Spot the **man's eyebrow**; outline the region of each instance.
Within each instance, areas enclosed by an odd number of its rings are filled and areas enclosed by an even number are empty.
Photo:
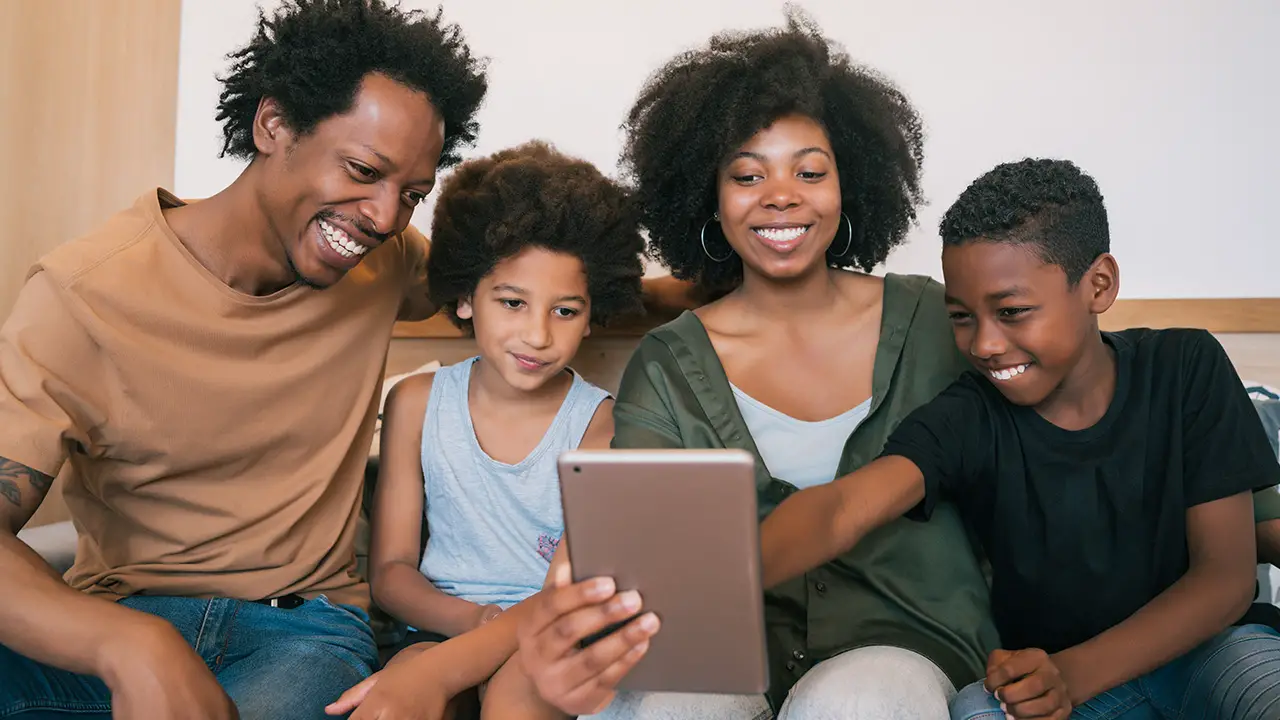
[[[397,165],[388,157],[370,145],[364,143],[363,148],[378,158],[383,165],[386,171],[393,172],[397,169]],[[436,180],[435,176],[415,180],[407,184],[414,186],[420,186],[434,187]]]

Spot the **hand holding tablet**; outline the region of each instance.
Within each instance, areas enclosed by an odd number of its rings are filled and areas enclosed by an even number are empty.
[[[642,615],[617,637],[609,634],[640,609],[623,607],[624,601],[642,598],[644,611],[654,613],[662,625],[637,663],[624,663],[615,687],[622,690],[756,694],[767,690],[760,556],[753,457],[738,450],[600,450],[563,453],[559,462],[567,546],[572,557],[572,580],[611,579],[618,592],[608,604],[576,608],[568,594],[556,595],[565,624],[597,662],[614,666],[646,636]]]

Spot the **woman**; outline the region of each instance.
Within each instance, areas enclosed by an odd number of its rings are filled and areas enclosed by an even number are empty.
[[[937,283],[924,277],[863,274],[883,262],[915,219],[923,145],[920,121],[903,94],[832,47],[812,23],[793,14],[783,30],[714,37],[708,47],[673,60],[650,80],[629,116],[625,159],[656,257],[679,277],[720,298],[647,334],[624,373],[615,408],[615,448],[742,448],[756,454],[759,507],[765,514],[793,491],[846,474],[877,456],[890,430],[912,409],[931,398],[962,371]],[[767,700],[784,720],[819,718],[939,718],[957,689],[980,677],[986,652],[996,645],[983,576],[955,510],[948,508],[929,523],[896,522],[871,536],[854,551],[799,579],[767,590],[766,607],[772,685]],[[607,620],[606,605],[576,602],[581,586],[553,589],[522,632],[521,659],[543,698],[564,712],[588,714],[610,698],[612,684],[642,653],[644,633],[639,629],[575,654],[559,630]],[[608,717],[768,717],[762,698],[622,694],[602,711]],[[600,659],[615,661],[605,673],[587,666]]]

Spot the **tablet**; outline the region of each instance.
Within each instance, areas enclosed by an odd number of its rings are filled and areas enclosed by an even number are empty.
[[[654,611],[662,623],[645,656],[618,685],[621,690],[746,694],[762,694],[768,687],[754,458],[742,450],[578,450],[563,453],[558,461],[566,537],[575,582],[599,576],[613,577],[620,590],[638,590],[644,602],[642,612]]]

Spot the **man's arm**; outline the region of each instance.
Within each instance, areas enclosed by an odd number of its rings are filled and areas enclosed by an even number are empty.
[[[74,590],[42,559],[15,536],[42,502],[53,480],[52,476],[9,459],[0,458],[0,579],[0,644],[36,661],[75,672],[102,677],[110,686],[140,637],[149,638],[141,645],[150,645],[157,639],[181,639],[171,627],[156,618]]]
[[[489,610],[496,614],[497,608],[486,608],[440,591],[420,570],[424,484],[420,452],[425,412],[434,376],[420,373],[402,380],[389,392],[382,431],[379,474],[374,493],[370,555],[370,579],[373,598],[380,607],[394,617],[417,628],[440,633],[450,637],[460,635],[478,627]]]
[[[1073,704],[1079,704],[1105,690],[1124,683],[1171,662],[1224,629],[1241,616],[1250,605],[1254,592],[1256,558],[1251,493],[1245,492],[1188,508],[1187,525],[1190,567],[1183,577],[1125,621],[1088,641],[1056,654],[1053,659],[1064,679]]]
[[[688,281],[678,279],[670,275],[664,275],[642,279],[642,299],[647,317],[654,322],[664,322],[675,317],[685,310],[692,310],[702,306],[715,298]]]
[[[102,389],[93,372],[99,350],[67,310],[55,284],[43,271],[29,278],[0,334],[0,645],[43,664],[101,678],[111,690],[114,716],[121,719],[146,717],[233,718],[236,710],[209,670],[168,621],[71,589],[42,559],[15,536],[47,495],[58,467],[64,462],[66,444],[87,442],[85,429],[106,413],[75,390],[83,387],[87,394]]]
[[[923,474],[912,461],[900,456],[886,456],[830,483],[815,486],[798,491],[779,504],[761,525],[763,583],[766,588],[773,587],[828,562],[851,549],[871,531],[903,515],[924,500],[925,487]]]

